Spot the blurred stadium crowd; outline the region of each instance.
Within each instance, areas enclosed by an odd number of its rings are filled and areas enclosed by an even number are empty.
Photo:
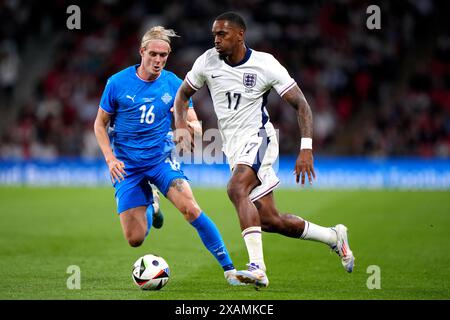
[[[304,92],[312,108],[315,122],[314,139],[315,153],[323,155],[352,155],[397,156],[409,155],[450,157],[450,35],[447,26],[448,4],[430,0],[386,1],[378,3],[381,9],[381,30],[369,30],[366,26],[366,7],[377,2],[343,0],[310,2],[270,0],[223,1],[219,4],[208,0],[174,1],[126,1],[106,0],[81,3],[81,30],[66,29],[67,6],[78,2],[56,1],[44,4],[38,1],[3,0],[0,4],[0,158],[53,158],[61,156],[101,157],[93,132],[93,123],[102,91],[109,76],[125,67],[139,62],[138,46],[142,35],[149,26],[160,25],[175,29],[181,37],[174,40],[167,67],[183,79],[197,56],[213,45],[210,29],[214,17],[225,11],[233,10],[242,14],[247,20],[247,43],[251,48],[272,53],[289,71]],[[268,111],[274,124],[280,131],[280,151],[285,154],[297,153],[300,137],[294,110],[272,92],[269,97]],[[203,89],[194,98],[196,109],[205,129],[217,126],[208,91]]]

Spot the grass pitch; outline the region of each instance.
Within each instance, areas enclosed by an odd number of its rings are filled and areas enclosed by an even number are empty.
[[[166,199],[161,200],[166,224],[159,230],[152,229],[144,244],[138,248],[130,248],[123,238],[111,188],[19,188],[1,187],[0,192],[0,299],[143,299],[156,300],[239,299],[274,300],[327,299],[450,299],[450,192],[360,191],[277,190],[274,195],[279,208],[283,212],[294,213],[320,225],[331,226],[341,222],[349,227],[349,240],[356,257],[356,268],[352,274],[347,274],[342,267],[338,257],[323,244],[284,237],[273,234],[264,233],[264,252],[271,286],[258,292],[251,287],[231,287],[225,282],[221,269],[203,246],[195,231]],[[237,216],[224,190],[194,189],[200,207],[217,223],[236,266],[243,269],[248,258],[241,235]],[[147,253],[154,253],[165,257],[171,269],[171,279],[161,291],[142,291],[135,287],[131,278],[131,266],[138,257]],[[77,265],[81,271],[81,290],[67,289],[67,267]],[[374,283],[367,271],[372,264],[380,268],[381,289],[368,289],[367,282]]]

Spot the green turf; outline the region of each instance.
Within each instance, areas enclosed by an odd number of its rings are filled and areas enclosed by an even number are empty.
[[[249,287],[229,287],[225,281],[221,269],[202,245],[194,230],[164,198],[162,204],[165,214],[165,224],[162,230],[153,230],[141,248],[130,248],[123,238],[113,199],[113,190],[108,188],[11,188],[1,187],[0,195],[0,299],[229,299],[450,299],[450,192],[276,190],[276,198],[279,209],[285,212],[296,213],[316,223],[328,226],[343,222],[349,229],[350,243],[357,258],[354,274],[348,274],[344,271],[337,256],[320,243],[292,239],[272,234],[264,234],[264,252],[270,280],[269,289],[257,291]],[[195,189],[195,194],[200,205],[214,220],[220,229],[236,266],[242,268],[248,260],[236,215],[224,190]],[[140,291],[131,281],[131,264],[144,253],[157,253],[169,262],[172,276],[168,284],[160,291]],[[65,284],[69,276],[66,271],[71,264],[81,268],[81,290],[69,290]],[[368,290],[366,284],[369,275],[366,268],[371,265],[378,265],[381,271],[381,289]]]

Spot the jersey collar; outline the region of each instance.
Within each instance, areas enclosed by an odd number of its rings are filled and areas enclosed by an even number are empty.
[[[162,69],[161,73],[159,75],[156,79],[152,80],[146,80],[140,77],[138,74],[137,70],[140,65],[141,64],[136,64],[134,67],[135,75],[138,79],[144,82],[151,83],[159,79],[164,71],[164,69]]]
[[[226,58],[222,60],[231,67],[236,67],[241,65],[247,62],[249,59],[251,55],[252,51],[250,48],[245,45],[246,49],[247,49],[244,57],[241,61],[236,64],[232,64],[228,62]]]

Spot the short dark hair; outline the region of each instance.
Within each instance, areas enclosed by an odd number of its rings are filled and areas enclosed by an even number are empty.
[[[215,18],[215,21],[221,20],[225,20],[235,24],[236,25],[240,27],[245,31],[246,29],[246,25],[244,20],[242,16],[234,12],[230,11],[221,14]]]

